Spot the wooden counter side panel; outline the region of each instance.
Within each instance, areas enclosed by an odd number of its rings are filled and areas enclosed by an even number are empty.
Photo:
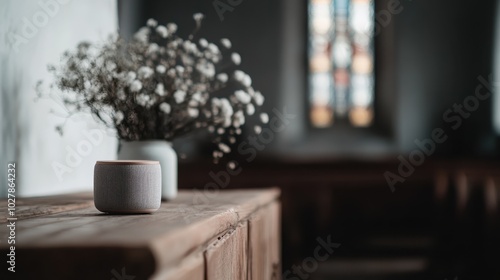
[[[254,213],[248,222],[249,241],[248,274],[248,279],[253,280],[261,280],[280,279],[280,239],[279,235],[280,221],[279,217],[280,209],[280,202],[274,202]]]
[[[153,275],[149,280],[169,280],[173,279],[178,280],[205,280],[205,261],[204,256],[202,251],[187,257],[179,264],[173,268],[164,268]]]
[[[210,245],[205,252],[206,268],[206,280],[224,280],[247,279],[247,276],[248,236],[247,222],[240,225],[233,230],[231,230]]]

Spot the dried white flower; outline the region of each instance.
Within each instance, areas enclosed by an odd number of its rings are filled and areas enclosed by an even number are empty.
[[[202,48],[207,48],[209,44],[207,40],[203,38],[200,38],[199,42],[200,46],[204,47]]]
[[[177,72],[181,74],[184,73],[185,68],[183,66],[179,65],[178,65],[174,68],[178,71]]]
[[[239,82],[242,83],[246,74],[243,71],[239,70],[235,70],[234,73],[234,79]]]
[[[260,119],[262,123],[267,124],[269,121],[269,117],[267,113],[261,113],[260,115]]]
[[[187,109],[188,115],[192,118],[197,118],[199,115],[199,110],[195,108],[189,108]]]
[[[146,79],[151,77],[154,73],[153,69],[150,69],[152,68],[145,66],[143,66],[138,69],[138,75],[140,79]]]
[[[170,104],[169,104],[165,102],[164,102],[160,104],[159,108],[163,113],[168,114],[171,112],[171,108]]]
[[[236,163],[233,161],[232,161],[228,163],[228,167],[232,170],[234,170],[236,167]],[[235,142],[234,140],[233,144]]]
[[[162,25],[160,25],[156,28],[156,32],[163,38],[166,38],[168,35],[168,31],[166,27]]]
[[[245,124],[245,117],[243,111],[237,111],[234,115],[234,119],[233,124],[235,128],[241,127],[240,126]]]
[[[168,32],[170,32],[172,34],[176,32],[177,30],[177,25],[174,23],[168,23],[166,27],[167,27]]]
[[[163,65],[159,65],[156,67],[156,71],[161,74],[165,73],[166,71],[166,67]]]
[[[142,84],[139,80],[135,80],[131,83],[130,87],[130,91],[133,92],[137,92],[141,90],[142,88]]]
[[[254,116],[259,120],[252,123],[250,130],[261,133],[261,126],[254,126],[255,122],[261,125],[269,122],[269,116],[265,113],[255,116],[256,109],[263,104],[264,98],[261,93],[253,90],[251,77],[241,70],[219,73],[220,69],[242,64],[242,57],[233,50],[231,41],[223,37],[218,44],[211,43],[205,38],[196,37],[204,17],[200,13],[193,15],[196,25],[191,35],[185,38],[175,35],[178,26],[172,22],[162,26],[155,19],[148,19],[147,25],[134,34],[133,40],[111,38],[102,46],[84,42],[79,44],[77,50],[65,52],[62,68],[54,68],[57,82],[56,86],[63,91],[74,91],[76,98],[63,96],[63,101],[80,111],[87,105],[95,115],[96,110],[106,112],[104,123],[115,127],[120,139],[129,140],[140,140],[149,139],[152,135],[171,141],[182,133],[204,128],[208,130],[212,139],[218,146],[214,152],[214,158],[219,159],[232,151],[228,144],[236,144],[237,135],[242,134],[242,126],[250,122],[249,116]],[[214,97],[222,90],[229,91],[229,97],[221,98]],[[234,169],[237,163],[232,162],[227,167]],[[126,55],[122,55],[122,50],[127,50]]]
[[[150,54],[157,52],[159,49],[159,48],[158,44],[154,43],[150,44],[147,50],[147,53]]]
[[[135,80],[137,76],[138,75],[134,72],[130,71],[131,72],[128,72],[125,79],[126,79],[126,83],[129,84],[130,84],[135,81]]]
[[[147,26],[154,27],[156,27],[158,23],[155,19],[150,18],[150,19],[147,20]]]
[[[225,153],[230,153],[231,151],[230,147],[227,145],[223,143],[219,143],[218,146],[221,151]]]
[[[117,125],[121,124],[122,120],[123,122],[124,116],[123,112],[119,111],[118,110],[115,114],[115,120]]]
[[[233,114],[233,108],[230,103],[228,99],[224,98],[222,98],[221,100],[220,98],[221,104],[221,111],[224,119],[223,124],[224,127],[229,127],[231,124],[231,118]]]
[[[108,61],[107,63],[106,61],[106,70],[110,72],[111,72],[116,69],[117,65],[113,62],[112,61]]]
[[[186,92],[181,90],[177,90],[174,94],[174,97],[177,104],[184,102],[186,96]]]
[[[198,103],[203,103],[204,101],[202,95],[202,93],[200,92],[195,92],[191,97],[192,100]]]
[[[255,106],[253,104],[249,103],[248,105],[247,103],[246,110],[247,115],[252,116],[255,112]]]
[[[124,91],[123,90],[122,88],[121,91],[120,89],[117,93],[117,96],[119,100],[124,100],[126,99],[126,95]]]
[[[242,90],[236,90],[234,94],[237,100],[242,103],[245,104],[247,104],[251,102],[251,98],[249,94]]]
[[[263,105],[264,99],[263,95],[258,91],[257,91],[254,96],[254,98],[256,105],[261,106]]]
[[[193,19],[198,23],[196,24],[201,24],[201,21],[204,17],[205,16],[201,13],[196,13],[193,15]]]
[[[172,78],[175,78],[176,74],[176,69],[172,68],[167,71],[167,75]]]
[[[159,95],[160,96],[164,96],[165,92],[163,83],[158,83],[155,89],[155,93]]]
[[[209,78],[213,78],[215,74],[215,66],[211,63],[198,63],[196,66],[196,68],[200,73]]]
[[[256,134],[260,134],[262,131],[262,130],[261,126],[257,125],[254,127],[254,130]]]
[[[82,60],[79,65],[80,69],[85,70],[83,71],[90,69],[90,61],[86,59],[84,60]]]
[[[226,38],[222,38],[221,40],[221,44],[227,49],[230,49],[232,45],[230,40]]]
[[[198,51],[196,44],[191,42],[192,41],[186,40],[188,41],[184,41],[183,45],[184,49],[188,52],[195,53],[199,52]]]
[[[246,74],[243,79],[242,84],[246,87],[250,87],[252,83],[251,77],[247,74]]]
[[[232,53],[231,55],[231,59],[234,64],[236,65],[240,65],[241,61],[241,56],[237,53]]]
[[[214,54],[219,54],[220,52],[219,48],[217,47],[218,46],[212,43],[210,43],[209,45],[208,43],[208,48],[210,51],[211,52]]]
[[[144,107],[149,107],[149,103],[151,99],[152,98],[148,95],[142,93],[138,95],[137,94],[136,100],[137,104],[138,104]]]
[[[228,80],[228,75],[225,73],[221,73],[216,76],[217,80],[218,80],[223,83],[226,83]]]
[[[146,43],[148,42],[148,38],[150,33],[150,29],[147,27],[142,27],[134,34],[134,38],[140,42]]]

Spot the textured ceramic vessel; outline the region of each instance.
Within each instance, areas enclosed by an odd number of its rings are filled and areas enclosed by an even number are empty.
[[[178,169],[178,160],[176,152],[172,147],[172,144],[163,140],[150,140],[146,141],[120,141],[120,148],[118,152],[118,160],[152,160],[160,162],[162,173],[162,200],[173,200],[177,195],[178,185],[177,187]]]
[[[151,213],[159,209],[161,202],[161,185],[162,177],[160,163],[157,161],[135,160],[118,160],[114,161],[97,161],[94,168],[94,202],[97,209],[102,212],[112,213],[133,214]]]

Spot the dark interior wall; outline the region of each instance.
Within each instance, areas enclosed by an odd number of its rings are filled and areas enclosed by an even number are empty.
[[[454,123],[447,122],[442,115],[456,103],[461,104],[466,97],[474,94],[476,87],[479,83],[477,76],[488,77],[492,70],[492,45],[495,4],[495,0],[477,1],[402,1],[404,9],[395,19],[396,56],[398,107],[398,140],[401,150],[409,151],[415,148],[414,139],[430,138],[432,129],[438,127],[443,128],[450,138],[437,148],[445,155],[490,155],[496,151],[494,136],[492,130],[492,105],[491,98],[481,102],[477,111],[471,113],[469,119],[464,119],[463,124],[454,131],[451,127]]]
[[[443,114],[456,103],[460,105],[467,96],[472,95],[478,83],[477,76],[487,77],[492,71],[495,0],[474,1],[466,0],[421,1],[399,0],[403,9],[399,14],[393,15],[388,25],[383,28],[377,38],[377,94],[385,96],[378,99],[381,106],[379,112],[385,122],[392,122],[386,127],[388,139],[381,141],[370,139],[362,134],[350,136],[346,133],[325,137],[321,136],[312,142],[308,137],[307,118],[303,96],[306,90],[306,46],[305,42],[306,10],[306,0],[198,1],[190,0],[155,1],[121,0],[120,2],[122,17],[120,24],[126,30],[138,29],[148,18],[156,18],[162,23],[177,22],[180,34],[188,34],[194,25],[192,14],[199,11],[206,14],[200,35],[214,42],[224,37],[230,38],[236,51],[243,57],[241,68],[252,76],[254,86],[266,96],[265,110],[270,112],[274,107],[281,110],[284,106],[299,117],[266,148],[265,152],[279,150],[307,157],[307,148],[312,147],[318,151],[332,151],[331,158],[335,159],[339,153],[353,154],[357,151],[365,156],[375,150],[383,157],[409,152],[416,148],[414,139],[430,138],[433,128],[444,128],[449,140],[437,146],[438,155],[450,156],[457,155],[494,156],[498,154],[497,139],[493,132],[491,98],[480,102],[480,107],[455,130],[451,129],[452,123],[443,120]],[[213,3],[236,4],[220,18]],[[387,9],[389,0],[378,0],[377,10]],[[130,15],[133,10],[139,15],[130,22],[122,18]]]

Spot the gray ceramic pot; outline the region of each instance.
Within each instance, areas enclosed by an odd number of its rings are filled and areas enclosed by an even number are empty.
[[[100,212],[129,214],[152,213],[159,209],[161,202],[161,168],[158,161],[133,160],[118,160],[116,161],[97,161],[94,170],[94,200],[95,206]]]

